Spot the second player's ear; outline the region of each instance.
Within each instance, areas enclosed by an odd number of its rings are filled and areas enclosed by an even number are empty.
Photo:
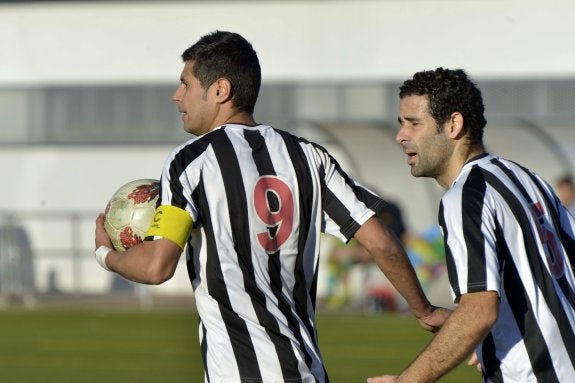
[[[232,88],[231,84],[229,80],[225,78],[220,78],[214,83],[215,91],[215,96],[218,101],[222,103],[227,101],[232,98],[231,97],[232,93]]]
[[[464,126],[464,122],[462,114],[458,112],[454,112],[450,117],[447,124],[448,126],[448,133],[451,138],[461,138],[465,133],[463,126]]]

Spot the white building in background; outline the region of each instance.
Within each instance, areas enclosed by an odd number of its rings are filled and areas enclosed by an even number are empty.
[[[177,111],[170,101],[171,90],[177,85],[181,68],[180,53],[202,35],[216,29],[237,31],[250,40],[260,55],[264,81],[256,118],[317,140],[330,148],[353,174],[402,206],[408,226],[417,232],[435,223],[440,192],[432,181],[413,179],[393,138],[397,101],[397,85],[417,71],[441,66],[465,68],[484,90],[489,124],[485,135],[489,149],[530,166],[551,181],[574,166],[575,135],[567,122],[575,117],[575,51],[573,45],[575,4],[570,1],[496,0],[223,1],[0,2],[0,175],[4,183],[0,189],[0,223],[15,222],[27,228],[35,256],[36,287],[41,291],[49,290],[54,272],[58,275],[58,286],[65,291],[105,291],[112,276],[98,268],[90,256],[93,243],[93,220],[117,186],[135,178],[157,178],[166,154],[186,136],[181,134]],[[187,276],[182,266],[175,278],[157,291],[190,291]]]

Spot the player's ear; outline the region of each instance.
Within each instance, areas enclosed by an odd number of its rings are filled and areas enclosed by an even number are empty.
[[[465,132],[464,127],[463,129],[464,124],[463,115],[459,112],[452,113],[447,122],[448,134],[450,138],[460,138],[464,136]]]
[[[214,89],[215,97],[218,102],[223,103],[231,99],[232,93],[232,86],[230,82],[227,78],[220,78],[213,83]]]

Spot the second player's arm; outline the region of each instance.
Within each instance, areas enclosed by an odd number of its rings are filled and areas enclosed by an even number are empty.
[[[422,326],[429,330],[434,331],[441,326],[449,314],[448,310],[434,308],[425,295],[410,261],[399,241],[389,230],[382,226],[376,217],[372,217],[357,231],[354,237],[371,255],[378,266],[397,290],[405,299],[415,317],[419,319]]]
[[[467,358],[490,331],[498,316],[499,298],[497,292],[491,291],[464,294],[461,298],[458,308],[453,312],[439,332],[435,336],[431,342],[424,350],[405,370],[399,377],[385,376],[370,378],[368,383],[382,383],[386,382],[407,383],[428,383],[435,382],[454,368]]]

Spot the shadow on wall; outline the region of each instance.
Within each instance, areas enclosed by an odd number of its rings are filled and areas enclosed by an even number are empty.
[[[30,240],[27,232],[23,227],[11,224],[0,227],[0,297],[3,300],[20,300],[26,305],[32,304],[32,300],[35,292],[35,277],[33,255]]]

